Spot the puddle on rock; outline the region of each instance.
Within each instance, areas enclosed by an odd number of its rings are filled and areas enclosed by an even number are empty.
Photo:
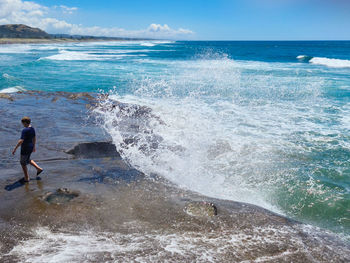
[[[53,194],[52,192],[48,192],[48,193],[44,195],[43,200],[51,204],[56,204],[58,205],[67,203],[73,199],[79,196],[79,192],[77,191],[73,191],[65,188],[61,188],[57,190]]]

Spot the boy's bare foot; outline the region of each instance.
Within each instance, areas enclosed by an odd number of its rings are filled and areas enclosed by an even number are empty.
[[[44,171],[43,170],[42,168],[41,170],[37,170],[37,175],[36,173],[37,176]]]

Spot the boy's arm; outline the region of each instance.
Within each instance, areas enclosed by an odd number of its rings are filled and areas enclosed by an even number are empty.
[[[22,139],[20,139],[15,147],[12,152],[13,156],[14,155],[18,147],[22,144],[24,140]]]
[[[33,152],[37,151],[36,150],[36,136],[34,136],[33,139]]]

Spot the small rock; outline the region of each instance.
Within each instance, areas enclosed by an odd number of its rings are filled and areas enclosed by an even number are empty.
[[[10,95],[6,93],[0,93],[0,98],[7,99],[11,101],[14,101],[14,98]]]
[[[116,149],[115,145],[113,143],[109,142],[88,142],[84,143],[80,143],[76,145],[70,149],[64,152],[68,154],[74,155],[75,158],[98,158],[111,157],[115,157],[120,158],[120,156]]]
[[[212,203],[206,202],[192,202],[187,204],[184,210],[186,213],[192,216],[207,216],[211,217],[217,215],[217,210],[216,206]]]
[[[87,92],[82,92],[78,93],[73,93],[68,95],[68,98],[71,99],[75,100],[81,98],[89,100],[94,100],[94,97],[92,96]]]

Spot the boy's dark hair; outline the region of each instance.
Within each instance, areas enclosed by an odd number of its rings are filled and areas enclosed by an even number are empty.
[[[31,123],[31,119],[28,117],[23,117],[21,120],[22,123],[29,124]]]

